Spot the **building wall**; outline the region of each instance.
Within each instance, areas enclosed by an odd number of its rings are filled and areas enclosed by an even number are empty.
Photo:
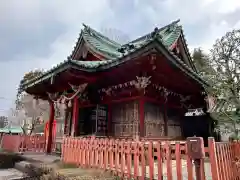
[[[172,108],[168,107],[170,108],[167,108],[166,114],[167,122],[168,132],[168,136],[172,138],[181,138],[183,136],[182,131],[182,126],[181,122],[183,119],[183,117],[179,111],[179,109]]]
[[[144,120],[145,126],[145,136],[148,137],[163,137],[165,136],[165,132],[164,125],[165,127],[164,120],[164,107],[160,105],[147,102],[146,104],[145,102],[145,122]],[[176,109],[174,109],[168,108],[166,112],[167,132],[166,132],[168,137],[175,138],[182,137],[181,120],[181,116]]]
[[[164,115],[163,106],[156,105],[152,103],[145,103],[145,108],[144,106],[145,114],[144,124],[145,132],[145,136],[148,137],[162,137],[165,135],[164,124]]]
[[[139,105],[137,101],[133,101],[131,102],[117,104],[113,105],[112,110],[112,126],[113,136],[118,137],[129,137],[133,138],[139,135],[139,127],[140,123],[139,118]],[[144,106],[144,136],[150,138],[164,137],[165,135],[164,115],[164,111],[163,106],[147,102]],[[177,138],[182,137],[182,130],[180,121],[181,117],[176,110],[170,108],[167,112],[167,127],[168,135],[166,136],[173,138]]]
[[[133,101],[131,102],[121,103],[117,104],[113,104],[112,109],[112,135],[118,137],[128,137],[133,138],[138,135],[139,135],[139,112],[138,108],[139,106],[137,101]]]

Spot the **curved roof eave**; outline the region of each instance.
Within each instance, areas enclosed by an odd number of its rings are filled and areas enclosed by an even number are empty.
[[[57,66],[57,67],[51,69],[47,72],[43,74],[43,75],[32,80],[31,81],[24,84],[25,88],[25,89],[39,83],[40,82],[52,77],[56,74],[61,72],[71,67],[71,68],[75,68],[81,71],[90,72],[94,72],[101,71],[114,67],[123,63],[127,61],[135,59],[140,56],[151,53],[154,49],[158,50],[161,53],[172,63],[177,67],[179,68],[189,76],[191,77],[205,87],[209,87],[209,84],[206,82],[195,72],[183,62],[175,55],[171,52],[164,46],[160,40],[156,39],[152,40],[154,41],[150,41],[146,44],[133,51],[123,55],[122,57],[116,60],[110,60],[104,61],[95,66],[84,64],[88,61],[79,61],[69,60],[65,61]]]
[[[182,70],[197,81],[204,86],[210,86],[207,82],[200,77],[199,74],[198,74],[189,67],[181,60],[172,52],[167,49],[158,39],[154,40],[156,41],[158,45],[157,47],[160,52],[163,53],[164,56],[168,58],[168,60],[169,60],[176,66]]]

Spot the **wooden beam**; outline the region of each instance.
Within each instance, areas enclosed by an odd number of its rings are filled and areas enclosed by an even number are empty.
[[[150,102],[155,104],[164,105],[165,104],[163,99],[161,100],[157,100],[151,97],[144,97],[145,102]],[[174,104],[170,102],[168,102],[168,107],[170,107],[178,109],[182,109],[183,108],[179,105]]]
[[[106,101],[102,101],[101,104],[107,104],[120,103],[130,101],[139,99],[141,96],[135,96],[131,97],[128,97],[114,100],[114,99]]]
[[[95,82],[97,82],[95,81],[99,78],[96,76],[91,76],[88,74],[84,75],[81,73],[76,73],[78,72],[74,73],[76,72],[70,72],[69,69],[66,73],[69,77],[70,75],[70,79],[76,79],[76,81],[79,81],[79,79],[86,80],[88,82],[92,82],[90,83]],[[67,77],[66,79],[68,79]],[[73,77],[75,78],[72,78]]]

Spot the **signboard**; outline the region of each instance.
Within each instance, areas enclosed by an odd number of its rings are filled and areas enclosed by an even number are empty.
[[[187,139],[187,147],[188,155],[189,155],[191,159],[195,160],[197,159],[201,159],[205,157],[204,145],[203,138],[199,137],[190,137],[188,138]]]

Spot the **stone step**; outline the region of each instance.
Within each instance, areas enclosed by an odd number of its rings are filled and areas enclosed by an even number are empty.
[[[25,173],[13,168],[8,168],[10,169],[0,169],[0,180],[20,180],[27,177],[29,176]]]
[[[15,163],[15,164],[14,168],[24,173],[28,173],[29,171],[29,167],[31,167],[31,163],[27,161],[20,161],[22,162]]]

